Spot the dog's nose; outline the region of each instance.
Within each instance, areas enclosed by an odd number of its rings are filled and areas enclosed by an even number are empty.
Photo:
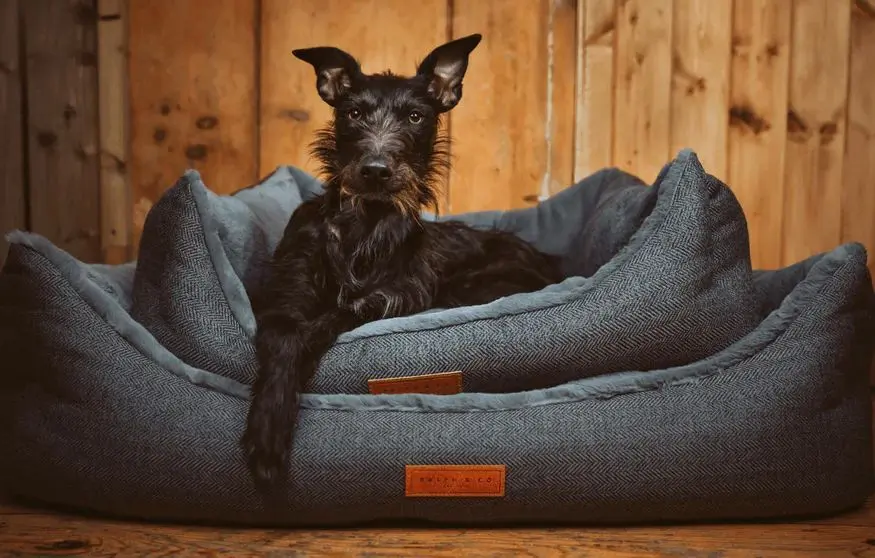
[[[360,171],[363,178],[369,182],[384,183],[388,181],[392,176],[392,172],[388,165],[384,161],[376,159],[367,161],[363,164]]]

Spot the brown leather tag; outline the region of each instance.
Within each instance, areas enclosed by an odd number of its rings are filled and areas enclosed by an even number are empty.
[[[368,379],[368,386],[370,394],[389,394],[416,393],[438,395],[451,395],[461,393],[462,387],[462,376],[460,371],[449,372],[381,379]]]
[[[506,465],[406,465],[405,492],[406,497],[505,497],[505,485]]]

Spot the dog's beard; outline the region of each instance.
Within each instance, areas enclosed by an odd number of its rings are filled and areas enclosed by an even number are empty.
[[[450,139],[440,121],[425,168],[418,171],[406,163],[399,166],[396,179],[404,183],[405,187],[396,192],[384,195],[357,193],[355,186],[355,165],[350,164],[346,165],[340,162],[334,125],[332,120],[327,126],[317,131],[315,139],[311,145],[311,153],[321,164],[321,173],[332,183],[337,186],[341,205],[345,203],[357,211],[363,211],[368,200],[391,204],[403,215],[419,220],[421,210],[426,207],[434,209],[435,213],[439,212],[438,196],[442,180],[448,173],[450,162]]]
[[[363,208],[362,199],[355,191],[352,185],[351,175],[352,167],[348,166],[341,171],[336,177],[339,191],[339,202],[342,209],[345,203],[357,212],[361,212]]]
[[[400,213],[417,221],[419,220],[419,213],[428,195],[430,185],[419,180],[417,174],[407,165],[401,165],[397,172],[397,179],[403,183],[404,187],[391,195],[391,199],[392,203]]]
[[[341,206],[345,204],[358,212],[363,211],[368,204],[375,203],[394,207],[397,211],[406,217],[419,221],[419,213],[427,199],[433,197],[430,191],[430,185],[419,180],[415,171],[407,165],[402,165],[397,168],[392,191],[383,191],[361,192],[357,187],[353,177],[355,173],[356,165],[349,165],[341,170],[337,177],[337,184]],[[400,189],[397,184],[404,184]]]

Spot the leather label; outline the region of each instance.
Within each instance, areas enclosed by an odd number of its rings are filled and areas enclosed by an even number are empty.
[[[454,395],[462,392],[462,375],[460,371],[447,372],[412,376],[368,380],[368,389],[371,394],[391,394],[414,393],[438,395]]]
[[[505,497],[505,485],[506,465],[406,465],[405,477],[405,496],[410,497]]]

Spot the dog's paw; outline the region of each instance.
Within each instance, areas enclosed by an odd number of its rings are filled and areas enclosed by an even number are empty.
[[[369,293],[364,296],[351,300],[349,306],[352,313],[361,319],[368,320],[388,318],[397,315],[401,312],[403,304],[402,298],[389,291],[383,289],[379,289]]]
[[[256,405],[251,411],[245,432],[241,440],[248,465],[256,485],[260,487],[273,486],[282,479],[286,470],[291,448],[293,421],[287,421],[280,408],[262,408]]]

